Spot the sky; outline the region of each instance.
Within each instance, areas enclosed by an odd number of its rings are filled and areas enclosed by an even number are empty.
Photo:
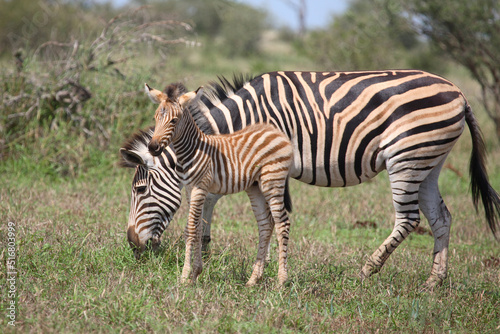
[[[327,26],[330,23],[332,15],[343,13],[347,8],[350,0],[306,0],[306,5],[307,9],[306,16],[306,29],[313,29]],[[266,9],[271,15],[277,27],[286,26],[296,30],[298,29],[298,16],[287,2],[299,3],[299,0],[236,0],[239,2],[245,3],[256,7]],[[111,0],[111,2],[117,6],[120,6],[129,2],[128,0]]]
[[[306,0],[306,5],[307,9],[306,14],[306,28],[311,29],[323,27],[327,26],[331,21],[332,15],[343,13],[347,8],[350,0]],[[295,30],[298,30],[298,18],[297,14],[287,2],[299,3],[299,0],[237,0],[240,2],[246,3],[257,7],[266,9],[271,14],[273,19],[276,20],[276,26],[287,26]]]

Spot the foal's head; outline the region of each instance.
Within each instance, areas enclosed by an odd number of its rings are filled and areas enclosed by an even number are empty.
[[[187,107],[196,97],[202,94],[202,90],[201,87],[196,91],[185,93],[179,96],[179,92],[184,92],[181,90],[173,90],[170,92],[164,93],[145,84],[145,91],[153,102],[159,105],[155,113],[155,129],[151,140],[148,146],[150,153],[155,156],[161,154],[163,148],[167,147],[177,135],[176,132],[176,126]]]

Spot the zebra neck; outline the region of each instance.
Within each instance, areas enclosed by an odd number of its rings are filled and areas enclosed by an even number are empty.
[[[198,127],[189,112],[184,112],[177,126],[175,138],[173,140],[173,145],[177,158],[177,166],[185,166],[186,164],[191,162],[194,156],[206,140],[206,136]]]

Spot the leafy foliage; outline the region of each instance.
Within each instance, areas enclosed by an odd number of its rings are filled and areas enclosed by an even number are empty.
[[[351,2],[347,12],[339,16],[335,17],[328,29],[324,30],[313,31],[305,41],[305,52],[326,68],[332,70],[355,70],[378,69],[411,68],[418,68],[433,71],[439,66],[434,62],[437,55],[420,40],[407,21],[399,15],[401,8],[398,3],[385,0],[356,0]]]
[[[89,8],[84,5],[84,1],[58,1],[40,0],[35,2],[28,0],[0,0],[0,55],[11,54],[21,48],[27,50],[33,50],[43,43],[50,41],[61,41],[65,42],[84,34],[92,38],[98,35],[101,24],[109,19],[114,15],[110,6],[105,4]],[[99,13],[98,17],[94,13]]]
[[[203,44],[204,49],[228,57],[256,55],[260,52],[259,43],[263,30],[266,28],[267,16],[266,12],[240,2],[229,0],[209,0],[205,1],[193,0],[172,0],[167,2],[161,1],[157,1],[149,2],[161,13],[169,13],[180,20],[188,22],[193,25]]]
[[[66,166],[65,171],[77,171],[83,168],[83,164],[70,158],[73,154],[79,158],[87,156],[88,145],[101,149],[109,146],[115,133],[125,127],[134,129],[143,125],[146,114],[138,113],[139,119],[133,113],[120,113],[124,106],[139,103],[141,109],[145,109],[142,97],[143,74],[142,67],[136,62],[129,64],[134,59],[148,54],[148,50],[155,48],[150,54],[160,53],[164,55],[171,51],[172,45],[190,43],[183,37],[175,37],[192,30],[191,26],[183,22],[172,20],[151,20],[147,8],[141,7],[136,10],[125,11],[101,25],[101,32],[93,39],[74,39],[69,43],[54,41],[45,42],[26,55],[20,53],[16,54],[17,69],[7,68],[2,74],[1,91],[3,111],[0,115],[0,129],[4,135],[0,140],[0,157],[6,157],[12,154],[27,154],[26,149],[34,149],[44,155],[33,154],[54,166]],[[59,140],[63,140],[58,132],[72,138],[73,144],[81,143],[73,147],[72,155],[57,154],[65,146],[60,146]],[[102,90],[102,86],[113,87],[115,91]],[[154,69],[155,61],[148,64],[148,70]],[[161,57],[152,57],[162,61]]]
[[[459,0],[426,0],[422,1],[406,1],[405,7],[411,21],[419,33],[428,37],[435,45],[445,52],[453,59],[468,69],[475,80],[480,84],[483,97],[483,104],[490,117],[496,124],[497,136],[500,139],[500,14],[500,2],[496,0],[479,0],[475,1]]]
[[[500,293],[498,287],[498,247],[470,202],[467,179],[450,169],[466,174],[470,143],[464,134],[451,154],[440,181],[442,193],[454,217],[450,255],[450,279],[434,294],[418,293],[432,262],[432,236],[414,234],[394,253],[380,274],[361,284],[357,273],[366,257],[391,233],[393,212],[386,176],[382,175],[371,183],[345,189],[324,189],[291,182],[292,196],[296,196],[290,247],[291,284],[282,290],[275,287],[277,265],[274,259],[266,269],[265,280],[252,290],[244,287],[255,255],[257,238],[256,224],[245,195],[221,199],[214,214],[212,253],[206,260],[203,275],[196,285],[182,286],[177,283],[183,256],[183,227],[188,215],[186,202],[164,235],[160,254],[150,254],[137,263],[125,239],[132,171],[116,167],[118,147],[126,136],[153,122],[154,109],[141,89],[145,81],[161,85],[180,80],[194,88],[220,75],[232,76],[233,72],[310,69],[318,70],[402,66],[424,59],[428,64],[442,66],[410,31],[393,29],[390,20],[403,25],[396,6],[363,9],[358,20],[354,10],[338,23],[333,23],[323,37],[320,30],[305,38],[307,57],[290,47],[293,39],[267,39],[268,50],[261,50],[260,32],[262,15],[232,1],[167,1],[120,16],[109,6],[85,7],[92,2],[0,0],[0,37],[12,32],[23,38],[24,17],[32,20],[40,4],[59,5],[53,12],[56,17],[33,36],[15,41],[2,39],[1,48],[10,58],[0,60],[0,220],[0,245],[6,245],[8,221],[16,223],[17,281],[17,316],[15,329],[7,326],[8,317],[0,316],[0,327],[6,332],[216,332],[370,332],[374,327],[384,332],[494,332],[500,328]],[[495,190],[500,188],[499,143],[491,142],[490,177]],[[0,313],[6,315],[6,293],[3,289]],[[493,125],[480,119],[486,135]],[[248,37],[253,42],[236,44],[235,39]],[[0,262],[6,263],[7,251],[0,251]],[[340,36],[344,24],[353,33]],[[9,54],[21,47],[25,48],[13,59]],[[368,5],[383,4],[380,0],[369,0]],[[187,31],[186,21],[195,31]],[[357,44],[361,49],[348,49]]]

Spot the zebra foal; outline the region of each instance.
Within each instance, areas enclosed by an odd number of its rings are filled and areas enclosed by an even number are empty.
[[[279,261],[278,278],[280,286],[287,280],[287,249],[290,224],[286,211],[291,211],[291,202],[289,198],[287,181],[293,158],[292,144],[285,134],[269,124],[258,124],[252,125],[232,134],[212,136],[205,134],[199,129],[189,111],[184,111],[202,90],[186,93],[177,98],[171,99],[167,94],[146,85],[146,91],[152,101],[159,104],[155,114],[155,130],[148,146],[150,154],[158,157],[171,142],[177,158],[176,170],[187,191],[190,205],[188,220],[185,231],[186,245],[185,262],[181,278],[182,284],[190,279],[195,280],[202,271],[201,244],[202,226],[201,221],[202,209],[208,193],[219,194],[230,194],[246,191],[251,202],[253,211],[258,223],[259,235],[259,243],[256,262],[247,286],[253,286],[262,278],[265,260],[273,228],[275,226],[278,242]]]

